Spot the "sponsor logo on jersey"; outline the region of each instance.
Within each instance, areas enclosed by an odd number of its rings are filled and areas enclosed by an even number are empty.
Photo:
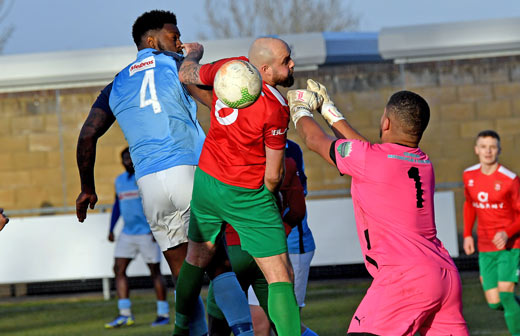
[[[118,195],[119,200],[126,200],[135,199],[139,198],[139,195],[138,190],[132,190],[130,191],[120,192]]]
[[[132,76],[137,72],[153,68],[155,67],[155,60],[154,56],[149,56],[151,57],[146,58],[139,62],[134,63],[129,69],[129,75]]]
[[[342,143],[337,147],[337,151],[342,158],[348,157],[350,154],[352,150],[352,143],[348,141]]]
[[[397,159],[401,160],[416,163],[428,164],[432,163],[428,160],[426,160],[420,159],[421,156],[416,154],[404,152],[402,156],[400,155],[389,154],[388,153],[387,158],[392,159]]]
[[[271,133],[273,136],[281,135],[283,135],[287,132],[288,128],[283,129],[285,130],[280,129],[272,130]]]
[[[504,205],[504,203],[484,203],[474,202],[472,203],[473,207],[481,209],[503,209]]]
[[[483,202],[488,202],[488,195],[489,197],[488,193],[484,192],[479,192],[477,196],[477,197],[479,201],[485,203]]]
[[[488,203],[489,198],[489,194],[486,192],[481,191],[477,194],[477,198],[479,202],[474,202],[472,203],[473,207],[483,209],[503,209],[504,205],[504,203]]]

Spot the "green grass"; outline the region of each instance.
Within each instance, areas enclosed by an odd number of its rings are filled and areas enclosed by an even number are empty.
[[[0,301],[0,335],[36,335],[41,336],[72,335],[171,335],[172,325],[152,328],[148,325],[155,319],[155,298],[152,290],[140,290],[131,292],[132,307],[136,320],[135,326],[113,330],[104,330],[103,325],[117,315],[116,300],[104,301],[99,293],[72,297],[57,297],[53,298],[33,297],[19,298]],[[302,319],[304,323],[317,332],[320,336],[345,335],[348,325],[357,305],[362,298],[369,285],[369,280],[336,280],[332,281],[316,281],[310,282],[306,301],[307,305],[302,312]],[[462,274],[464,313],[469,326],[471,335],[487,335],[498,336],[509,335],[501,312],[492,311],[486,305],[476,273]]]

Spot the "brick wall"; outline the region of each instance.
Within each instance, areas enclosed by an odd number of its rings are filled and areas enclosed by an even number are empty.
[[[326,84],[337,105],[354,127],[371,140],[377,142],[380,116],[387,100],[393,92],[406,88],[420,94],[429,102],[432,112],[430,124],[420,145],[431,157],[436,169],[437,183],[460,182],[463,169],[477,162],[472,149],[475,135],[478,131],[491,128],[497,130],[502,138],[501,162],[514,171],[520,172],[520,165],[516,157],[516,150],[520,149],[520,57],[497,58],[421,63],[398,65],[390,63],[328,66],[312,71],[298,72],[295,87],[304,87],[306,79],[310,77]],[[101,87],[81,89],[0,94],[0,141],[3,153],[0,163],[0,205],[8,210],[38,208],[43,204],[55,206],[73,206],[79,190],[79,180],[75,160],[75,148],[80,128]],[[117,123],[99,140],[95,174],[99,204],[109,204],[114,200],[113,180],[123,169],[120,163],[120,151],[127,145]],[[335,168],[328,166],[318,156],[303,148],[310,190],[330,190],[349,188],[350,178],[339,176]],[[206,108],[200,108],[199,119],[206,131],[209,125],[209,114]],[[462,188],[455,189],[457,208],[462,206]],[[292,128],[288,137],[298,142],[300,141]],[[461,219],[459,210],[457,218],[460,227]]]
[[[473,152],[474,138],[479,131],[486,129],[496,129],[502,138],[502,153],[499,161],[516,172],[520,172],[520,162],[517,158],[517,152],[520,148],[520,57],[503,57],[498,58],[420,63],[398,65],[387,63],[372,65],[351,65],[330,67],[299,74],[298,86],[305,87],[305,78],[311,77],[325,83],[333,94],[336,104],[345,114],[351,124],[372,141],[377,141],[380,116],[387,100],[393,92],[404,89],[414,91],[422,95],[429,103],[431,110],[431,120],[421,143],[421,148],[430,155],[435,167],[437,183],[461,182],[462,170],[478,162]],[[339,178],[335,170],[324,166],[314,154],[304,151],[309,178],[309,188],[313,190],[325,188],[332,189],[348,187],[350,182],[348,178]],[[458,227],[462,228],[462,213],[463,195],[462,188],[455,188]],[[289,137],[298,141],[297,135],[291,130]]]

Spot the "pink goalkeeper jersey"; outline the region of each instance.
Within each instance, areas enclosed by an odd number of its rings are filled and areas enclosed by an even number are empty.
[[[433,167],[427,155],[418,148],[412,148],[393,143],[373,144],[357,140],[338,140],[331,146],[331,157],[341,173],[352,176],[351,190],[358,234],[367,269],[375,277],[380,266],[389,265],[415,265],[432,264],[449,269],[456,269],[450,255],[437,237],[434,214],[434,189],[435,183]]]

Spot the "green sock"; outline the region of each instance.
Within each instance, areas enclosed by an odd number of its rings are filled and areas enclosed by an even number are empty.
[[[510,292],[500,292],[499,295],[502,304],[504,308],[504,315],[507,326],[511,334],[515,335],[520,334],[520,306],[516,300],[514,293]]]
[[[300,317],[299,310],[294,293],[294,287],[292,283],[284,282],[277,282],[269,284],[268,304],[268,308],[271,319],[275,325],[279,336],[300,336],[301,333],[300,328]]]
[[[498,302],[500,303],[488,303],[488,305],[491,309],[496,310],[502,310],[502,311],[504,310],[502,304],[502,303]]]
[[[201,290],[203,279],[204,271],[203,269],[192,265],[184,261],[180,271],[176,286],[175,311],[176,309],[175,318],[175,327],[173,335],[189,335],[189,320],[190,316],[193,311],[198,299]]]

